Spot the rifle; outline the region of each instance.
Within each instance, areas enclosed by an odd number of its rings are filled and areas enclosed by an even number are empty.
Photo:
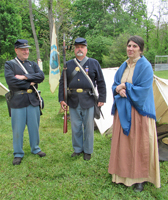
[[[10,101],[12,97],[11,91],[10,91],[6,93],[5,96],[8,108],[9,115],[11,118],[11,110],[10,105]]]
[[[67,104],[67,78],[66,69],[67,71],[66,62],[66,54],[65,39],[65,33],[63,36],[63,62],[64,66],[63,69],[63,73],[64,89],[64,100]],[[64,120],[63,133],[67,133],[67,107],[66,105],[66,110],[64,112]]]

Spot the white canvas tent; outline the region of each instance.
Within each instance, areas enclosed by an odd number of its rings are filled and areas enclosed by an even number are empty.
[[[0,95],[4,95],[9,91],[8,88],[6,88],[1,82],[0,85]]]
[[[168,123],[168,81],[167,79],[163,79],[158,77],[154,75],[153,87],[154,95],[155,105],[156,113],[156,117],[157,121],[161,124],[166,123]]]
[[[101,115],[101,118],[99,120],[95,119],[95,122],[101,134],[105,133],[105,131],[109,129],[112,126],[113,122],[113,116],[111,114],[111,110],[113,102],[112,85],[114,81],[114,76],[118,68],[104,68],[102,70],[106,84],[106,91],[107,95],[106,98],[106,102],[102,107],[101,109],[104,116],[104,119]]]
[[[104,114],[104,120],[102,117],[98,120],[95,119],[95,122],[101,134],[105,133],[112,125],[113,123],[113,117],[111,114],[111,110],[113,102],[112,87],[113,82],[114,80],[114,76],[118,68],[106,68],[102,70],[106,84],[107,96],[106,102],[102,108],[103,116]],[[168,123],[168,80],[166,79],[162,79],[154,75],[153,88],[154,93],[154,97],[156,112],[156,117],[157,121],[161,124],[164,123]]]

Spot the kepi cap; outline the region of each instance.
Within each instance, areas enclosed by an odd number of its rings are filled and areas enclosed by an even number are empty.
[[[23,39],[19,39],[15,42],[15,46],[14,44],[15,48],[27,48],[32,47],[28,45],[28,41]]]
[[[80,37],[76,39],[74,45],[78,44],[82,44],[86,46],[87,46],[87,42],[86,39]]]

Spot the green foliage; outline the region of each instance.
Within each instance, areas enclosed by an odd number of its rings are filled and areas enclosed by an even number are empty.
[[[168,41],[168,26],[167,24],[163,24],[160,28],[159,35],[159,42],[158,40],[159,46],[159,50],[158,48],[159,52],[158,51],[159,55],[167,55],[168,53],[168,45],[167,47]]]
[[[4,64],[6,60],[11,60],[13,57],[7,52],[3,53],[5,54],[0,55],[0,70],[1,72],[4,68]]]
[[[43,70],[44,74],[49,74],[49,60],[44,60],[43,63]]]
[[[84,37],[88,31],[93,30],[97,23],[99,23],[103,17],[106,12],[106,10],[110,4],[110,1],[106,0],[105,1],[99,0],[76,0],[73,5],[76,9],[76,14],[73,18],[73,20],[76,25],[76,26],[74,29],[74,36],[77,37],[77,36]]]
[[[145,42],[145,46],[147,51],[150,49],[151,41],[150,43],[151,33],[155,30],[155,26],[154,23],[152,19],[148,19],[147,17],[147,15],[143,21],[144,25],[144,27],[145,31],[143,32],[145,32],[143,36]]]
[[[26,0],[19,2],[15,0],[10,1],[10,3],[7,1],[3,0],[0,6],[0,28],[0,42],[0,70],[4,65],[5,61],[8,60],[12,59],[15,55],[14,46],[14,42],[18,39],[27,39],[31,47],[30,50],[30,54],[29,59],[34,61],[37,62],[37,58],[35,45],[33,36],[30,23],[29,12],[28,1]],[[44,71],[48,72],[49,67],[50,66],[45,64],[46,59],[48,64],[49,60],[50,47],[49,36],[49,26],[48,21],[47,14],[42,8],[38,7],[33,4],[33,14],[35,27],[41,51],[41,58],[44,62],[43,67],[44,65]]]
[[[101,65],[102,63],[103,54],[104,55],[108,55],[109,49],[110,44],[111,46],[112,40],[112,39],[98,35],[93,38],[93,37],[89,35],[90,36],[86,36],[86,38],[88,45],[88,51],[87,56],[90,57],[94,58],[98,60]]]
[[[144,53],[144,55],[148,60],[150,63],[154,64],[155,63],[155,59],[156,51],[155,49],[150,49],[150,50]]]
[[[121,1],[116,1],[104,0],[106,1],[98,0],[80,0],[76,0],[73,5],[77,8],[75,17],[73,19],[76,24],[75,28],[74,29],[74,36],[79,36],[83,37],[88,34],[92,35],[96,35],[97,33],[102,34],[102,35],[108,37],[106,36],[110,35],[114,37],[117,36],[125,31],[132,34],[136,31],[137,33],[137,29],[141,29],[142,27],[143,21],[143,17],[146,16],[146,6],[144,5],[142,0]]]
[[[106,136],[100,134],[98,130],[95,131],[94,136],[94,151],[90,161],[83,161],[83,154],[78,157],[71,158],[71,154],[73,153],[71,137],[71,130],[70,121],[68,121],[68,133],[63,134],[63,114],[59,113],[60,105],[58,101],[58,87],[54,94],[50,92],[48,75],[44,81],[44,82],[38,85],[45,102],[45,106],[40,124],[40,148],[47,154],[46,157],[40,158],[39,156],[31,154],[30,149],[28,132],[26,127],[24,134],[24,138],[23,149],[25,154],[21,164],[17,166],[12,166],[13,154],[11,120],[8,114],[6,102],[4,96],[0,96],[0,117],[1,121],[0,132],[0,170],[1,168],[0,178],[1,182],[0,187],[0,199],[5,200],[12,199],[23,200],[21,199],[40,200],[112,200],[143,200],[147,199],[152,200],[163,200],[167,199],[168,183],[168,162],[160,162],[161,180],[161,188],[156,189],[154,185],[150,183],[145,183],[144,190],[140,193],[135,193],[133,190],[134,186],[127,187],[122,184],[118,184],[112,183],[112,177],[108,172],[108,168],[111,144],[111,135]],[[4,77],[0,77],[0,82],[6,86]]]
[[[1,70],[1,66],[5,63],[4,62],[14,56],[14,50],[13,52],[14,47],[14,43],[20,34],[22,26],[21,25],[21,18],[18,14],[18,10],[19,9],[15,8],[13,1],[10,1],[2,0],[0,6],[0,68]]]
[[[75,24],[73,37],[83,37],[87,38],[88,42],[88,55],[96,59],[101,63],[103,67],[107,67],[118,66],[120,62],[126,58],[125,53],[123,54],[123,50],[119,53],[118,49],[122,49],[123,46],[123,45],[127,40],[122,44],[121,45],[120,36],[121,34],[130,35],[134,35],[138,32],[138,35],[145,35],[144,20],[146,16],[146,7],[142,0],[118,1],[104,0],[106,1],[98,0],[76,0],[73,4],[74,7],[76,7],[76,14],[73,18],[73,21]],[[115,43],[115,41],[113,46],[111,42],[116,40],[119,41],[119,44]],[[120,44],[122,48],[117,48]],[[109,43],[107,42],[109,39]],[[113,54],[117,53],[117,55]],[[125,47],[124,51],[125,52]]]
[[[125,45],[128,35],[139,35],[145,40],[145,49],[144,54],[151,63],[153,63],[155,55],[168,55],[168,32],[167,23],[161,23],[159,20],[157,25],[147,14],[147,9],[143,0],[92,0],[54,0],[52,5],[54,18],[56,21],[56,27],[58,43],[60,55],[61,64],[63,60],[62,56],[63,32],[66,36],[66,45],[69,47],[66,54],[66,59],[68,60],[74,58],[73,44],[76,37],[83,37],[87,39],[88,45],[88,56],[97,59],[100,63],[102,67],[118,67],[126,58],[125,49]],[[29,60],[37,60],[35,45],[30,23],[29,12],[29,5],[27,0],[18,1],[16,0],[1,0],[0,9],[0,70],[2,70],[6,60],[12,59],[15,55],[13,45],[17,38],[27,39],[31,47]],[[48,0],[35,0],[36,5],[32,2],[33,12],[33,18],[36,32],[40,49],[40,56],[43,63],[44,72],[48,74],[49,66],[48,66],[50,55],[50,39],[48,13],[48,6],[50,5]],[[123,38],[121,41],[121,34]]]
[[[120,36],[115,39],[117,40],[113,40],[113,42],[109,49],[110,55],[108,56],[103,56],[103,66],[108,67],[118,67],[127,59],[126,50],[126,43],[130,35],[128,34],[121,34]]]

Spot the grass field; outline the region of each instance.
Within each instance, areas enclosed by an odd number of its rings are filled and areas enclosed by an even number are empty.
[[[90,161],[84,161],[82,155],[76,158],[71,158],[70,156],[73,152],[71,140],[71,134],[70,123],[68,120],[68,133],[63,134],[63,114],[58,114],[60,107],[58,101],[58,90],[53,94],[50,92],[48,80],[48,76],[46,76],[45,81],[38,86],[41,91],[45,102],[45,106],[42,117],[41,115],[40,136],[40,148],[48,155],[42,159],[36,155],[31,154],[27,129],[25,131],[23,148],[25,155],[20,166],[12,166],[13,155],[12,132],[10,119],[8,115],[6,102],[4,96],[0,96],[0,178],[0,199],[7,200],[21,200],[25,199],[34,200],[67,200],[71,199],[76,200],[121,200],[132,200],[136,199],[149,200],[163,200],[168,199],[168,162],[160,162],[161,180],[161,188],[157,189],[150,183],[145,184],[144,192],[136,193],[133,190],[133,186],[127,187],[121,184],[116,184],[111,182],[111,176],[108,172],[108,166],[111,144],[111,135],[106,136],[101,134],[97,131],[95,131],[94,152]],[[7,87],[4,77],[0,76],[0,82]],[[163,73],[164,77],[168,79],[168,71]],[[155,74],[159,76],[158,72]]]

